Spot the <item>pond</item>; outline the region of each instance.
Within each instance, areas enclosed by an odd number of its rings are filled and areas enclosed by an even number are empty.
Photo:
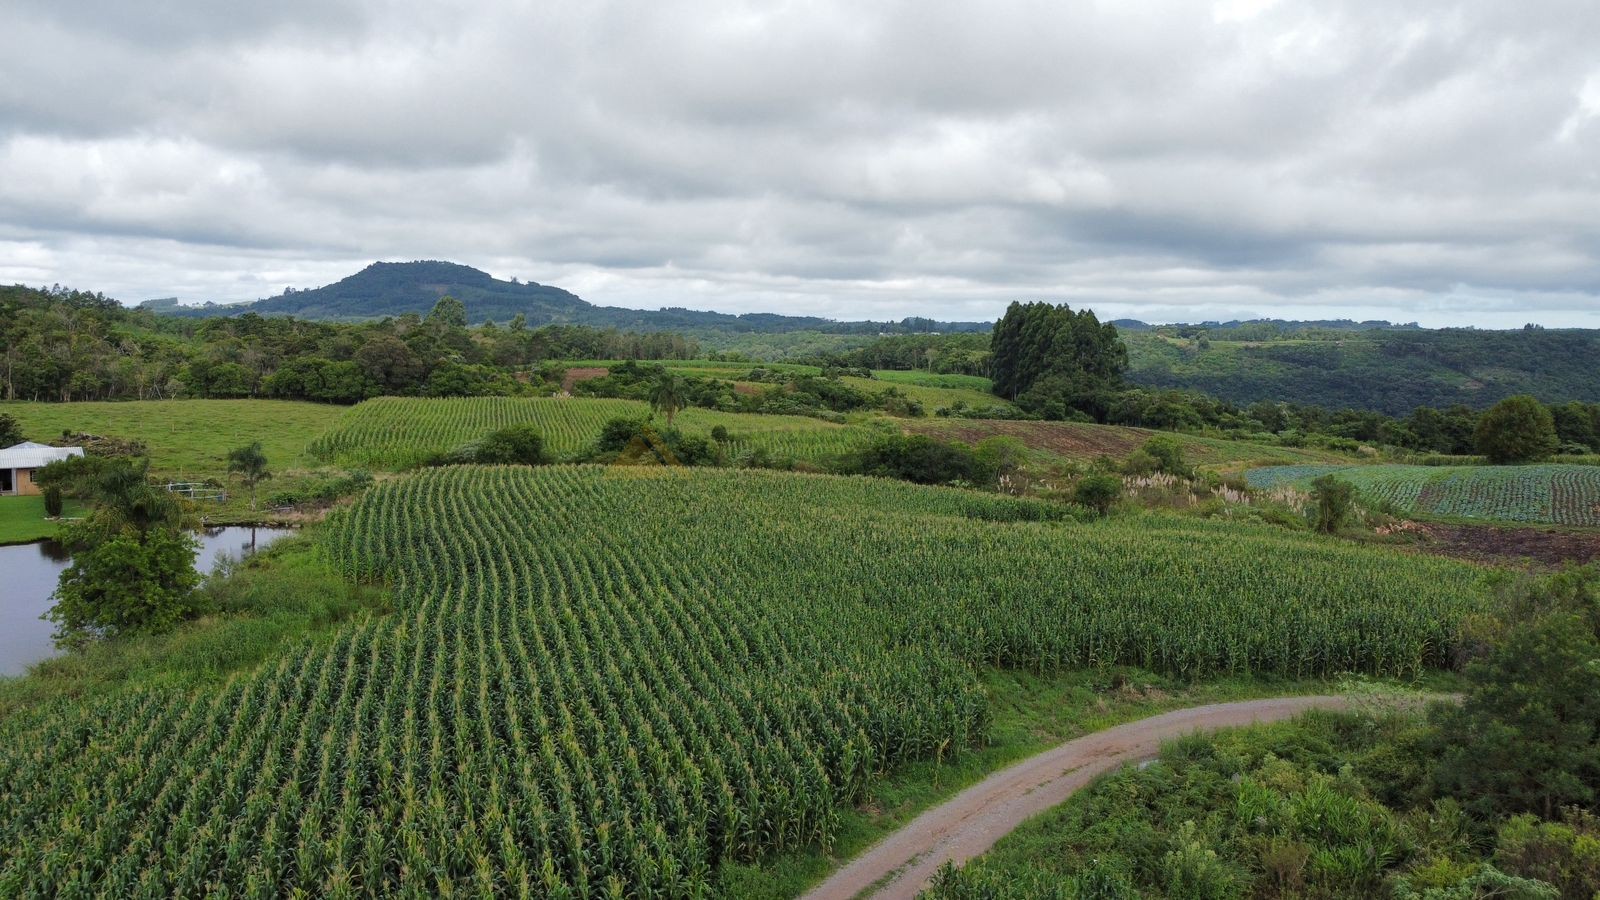
[[[54,625],[41,617],[52,605],[51,598],[60,574],[70,563],[70,555],[53,539],[29,544],[0,546],[0,676],[24,675],[27,667],[59,653],[52,642]],[[291,529],[230,526],[204,529],[197,534],[201,546],[196,558],[196,568],[209,573],[224,558],[242,558],[291,533]]]

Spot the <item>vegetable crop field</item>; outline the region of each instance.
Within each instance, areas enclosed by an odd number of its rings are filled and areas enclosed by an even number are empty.
[[[1260,468],[1247,473],[1252,487],[1272,487],[1289,483],[1303,488],[1320,475],[1331,474],[1352,484],[1367,497],[1387,501],[1406,514],[1441,518],[1600,527],[1600,466],[1548,464],[1519,466],[1293,466]]]
[[[513,424],[531,423],[541,431],[549,451],[559,456],[571,456],[591,446],[608,420],[619,417],[643,418],[650,414],[649,404],[628,400],[585,398],[519,398],[485,397],[436,399],[378,398],[353,406],[308,447],[308,454],[325,462],[350,467],[401,469],[411,467]],[[728,450],[733,457],[761,447],[778,456],[810,460],[841,453],[870,441],[872,430],[858,426],[840,425],[804,417],[741,414],[691,408],[679,411],[674,424],[685,432],[707,436],[715,425],[723,425],[730,434]]]
[[[1449,659],[1457,621],[1484,604],[1469,566],[1284,532],[1196,520],[1135,516],[1080,525],[1059,505],[887,481],[755,471],[580,467],[439,468],[379,484],[322,527],[325,554],[348,577],[392,584],[396,613],[338,629],[218,688],[184,692],[149,688],[24,709],[0,723],[0,894],[132,896],[702,896],[722,863],[829,841],[841,804],[860,801],[871,774],[981,741],[989,714],[975,667],[990,665],[1042,670],[1126,663],[1176,675],[1414,673]]]

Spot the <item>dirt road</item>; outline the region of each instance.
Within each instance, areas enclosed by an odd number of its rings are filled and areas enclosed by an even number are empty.
[[[884,900],[915,897],[946,859],[962,863],[980,854],[1027,819],[1058,804],[1097,777],[1128,762],[1156,757],[1163,743],[1189,733],[1284,720],[1310,709],[1340,709],[1351,705],[1349,698],[1338,696],[1309,696],[1233,702],[1194,707],[1139,720],[1074,739],[1002,770],[925,813],[875,845],[804,896],[808,900],[848,900],[862,895]]]

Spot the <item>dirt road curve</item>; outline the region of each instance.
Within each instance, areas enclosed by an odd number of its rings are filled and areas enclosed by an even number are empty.
[[[864,895],[881,900],[913,899],[946,859],[961,863],[982,853],[1025,820],[1056,805],[1099,776],[1126,763],[1156,756],[1162,743],[1192,732],[1285,720],[1309,709],[1335,709],[1348,707],[1350,699],[1340,696],[1310,696],[1257,700],[1199,706],[1147,718],[1074,739],[1000,771],[927,812],[865,852],[805,896],[806,900],[847,900]],[[870,888],[882,882],[881,888],[868,894]]]

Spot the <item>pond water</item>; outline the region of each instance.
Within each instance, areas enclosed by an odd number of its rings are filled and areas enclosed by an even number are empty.
[[[52,639],[54,625],[41,617],[48,609],[61,572],[70,565],[70,555],[58,542],[48,540],[28,544],[0,546],[0,676],[23,675],[28,666],[57,654]],[[196,558],[196,568],[209,573],[223,558],[242,558],[291,533],[291,529],[230,526],[204,529],[197,534],[201,546]]]

